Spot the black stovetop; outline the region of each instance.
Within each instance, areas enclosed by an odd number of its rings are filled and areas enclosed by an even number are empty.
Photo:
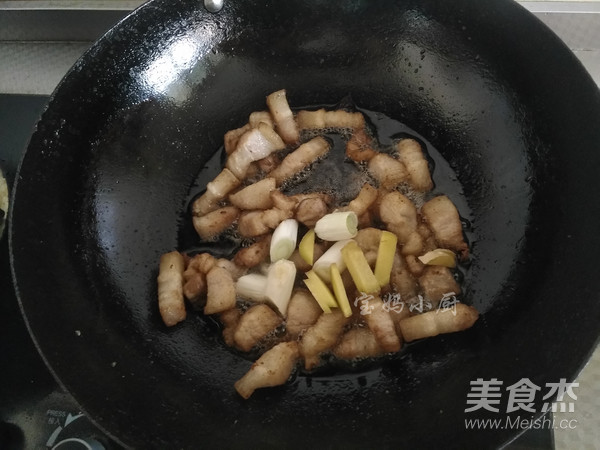
[[[107,450],[121,448],[94,425],[81,411],[74,398],[60,386],[44,363],[28,333],[27,327],[21,313],[11,280],[7,236],[0,238],[0,368],[0,450],[43,449],[74,450],[78,449]],[[48,100],[48,96],[20,95],[0,95],[0,164],[6,175],[10,188],[14,179],[19,161],[36,123]],[[552,430],[542,429],[528,431],[506,448],[514,450],[519,449],[545,450],[554,448]]]

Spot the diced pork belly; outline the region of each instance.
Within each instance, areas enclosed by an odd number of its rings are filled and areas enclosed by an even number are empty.
[[[324,109],[320,109],[315,111],[302,110],[298,112],[296,119],[298,126],[301,130],[310,129],[337,128],[344,128],[357,129],[364,128],[365,124],[364,116],[359,112],[350,112],[343,110],[338,110],[328,111]]]
[[[464,239],[463,234],[462,225],[459,214],[455,206],[447,196],[443,195],[432,198],[421,207],[421,213],[424,219],[432,231],[437,242],[440,247],[456,251],[460,255],[461,259],[467,259],[469,251],[468,246]]]
[[[445,295],[450,294],[458,295],[460,292],[460,287],[454,278],[451,272],[447,267],[431,265],[424,268],[423,273],[418,280],[424,296],[431,301],[434,306],[438,305],[440,301]]]
[[[378,153],[372,147],[372,138],[368,136],[364,128],[359,128],[354,131],[346,145],[346,156],[354,161],[359,163],[368,161]]]
[[[416,208],[412,202],[404,195],[396,191],[392,191],[384,195],[381,200],[379,207],[379,214],[381,219],[385,224],[387,229],[397,235],[399,244],[401,244],[402,254],[420,254],[422,249],[422,239],[417,230],[418,222],[418,217]]]
[[[221,267],[215,266],[206,274],[207,292],[207,300],[203,313],[208,315],[225,311],[234,307],[236,303],[236,296],[234,280],[229,271]]]
[[[295,214],[296,220],[308,227],[314,227],[317,221],[327,214],[329,210],[327,205],[324,200],[318,197],[313,197],[311,198],[307,198],[301,201],[298,205]]]
[[[251,367],[249,371],[239,380],[234,385],[236,390],[242,397],[246,399],[250,397],[256,389],[264,387],[270,387],[284,384],[290,376],[296,364],[299,355],[298,344],[295,342],[284,342],[276,345],[261,356]]]
[[[183,284],[184,258],[179,252],[174,251],[162,255],[160,259],[159,273],[157,281],[158,285],[158,304],[160,313],[164,323],[168,326],[172,326],[182,321],[186,318],[186,312],[183,294]]]
[[[263,235],[276,228],[283,220],[291,218],[293,216],[293,212],[276,208],[272,208],[262,211],[249,211],[241,214],[238,223],[238,231],[241,236],[246,237],[255,237]]]
[[[229,169],[225,168],[216,178],[207,184],[207,188],[204,194],[203,194],[195,200],[192,207],[192,211],[194,215],[199,216],[204,215],[219,208],[219,202],[223,200],[229,193],[238,187],[241,183]]]
[[[235,149],[239,141],[240,137],[252,128],[250,124],[246,124],[239,128],[231,130],[225,133],[224,138],[224,148],[227,155],[230,155]]]
[[[300,333],[313,325],[321,315],[323,311],[309,291],[304,289],[296,289],[293,294],[290,301],[287,312],[286,328],[287,332],[291,339],[295,339]]]
[[[233,224],[238,217],[240,211],[238,208],[231,206],[226,206],[200,216],[193,216],[192,220],[194,228],[200,237],[204,240],[209,240],[214,238],[220,234]]]
[[[270,234],[260,239],[256,242],[247,247],[240,249],[236,254],[233,260],[236,264],[249,268],[257,266],[263,262],[267,261],[269,257],[271,237]]]
[[[393,189],[402,183],[409,181],[409,175],[404,164],[391,156],[384,153],[378,153],[369,160],[368,166],[368,170],[384,189]]]
[[[229,195],[229,200],[232,205],[244,210],[262,210],[270,208],[274,205],[270,195],[272,191],[276,189],[276,182],[274,178],[268,177],[247,186],[236,192]]]
[[[433,184],[427,161],[420,145],[415,139],[403,139],[396,144],[400,160],[404,163],[410,179],[409,183],[415,190],[423,192],[429,191],[433,188]]]
[[[395,312],[391,312],[385,308],[382,299],[378,297],[374,297],[369,303],[372,308],[368,314],[364,314],[363,318],[372,332],[381,348],[386,352],[396,352],[400,350],[401,346],[401,341],[395,330],[395,326],[391,316]]]
[[[249,351],[263,338],[282,324],[282,318],[271,308],[265,304],[258,304],[251,307],[243,314],[235,331],[234,336],[234,340],[238,348],[244,351]]]
[[[231,347],[235,345],[234,336],[235,331],[239,323],[241,316],[241,311],[236,307],[232,308],[219,314],[219,318],[223,326],[222,335],[226,344]]]
[[[275,123],[277,131],[285,143],[290,144],[294,144],[298,142],[299,138],[299,131],[288,103],[285,90],[279,90],[269,95],[266,99],[267,105]]]
[[[363,327],[358,328],[353,328],[344,333],[339,342],[333,350],[333,354],[339,358],[344,359],[349,359],[373,357],[384,353],[386,352],[382,349],[374,335],[369,328]]]
[[[296,149],[285,157],[279,166],[270,172],[268,176],[275,178],[279,186],[286,180],[292,177],[319,159],[326,155],[330,148],[329,142],[324,138],[319,136],[301,145]]]
[[[275,126],[273,119],[269,111],[255,111],[250,114],[248,122],[251,127],[254,128],[258,127],[261,122],[264,122],[272,128]]]
[[[392,270],[390,276],[390,283],[394,291],[400,295],[402,300],[405,301],[417,295],[417,282],[410,272],[403,257],[397,252],[394,257],[394,261],[392,266]]]
[[[349,319],[344,317],[341,311],[336,309],[327,314],[321,314],[315,324],[306,330],[302,336],[300,343],[300,352],[305,361],[305,369],[310,370],[319,364],[320,354],[332,348],[338,341],[342,333],[344,326]]]
[[[375,266],[380,243],[382,230],[372,227],[359,229],[358,232],[354,239],[363,252],[367,261],[372,268]]]
[[[346,208],[342,208],[345,210],[352,211],[359,217],[366,213],[370,207],[374,204],[378,197],[378,192],[376,188],[367,183],[365,183],[362,187],[357,197],[350,201]]]
[[[461,303],[459,303],[450,308],[441,310],[437,309],[400,320],[400,327],[402,335],[405,341],[409,342],[418,339],[435,336],[439,334],[461,331],[470,328],[478,318],[479,315],[476,309]]]
[[[242,266],[237,264],[233,261],[226,258],[219,258],[216,262],[216,266],[224,269],[228,271],[232,277],[234,281],[235,281],[242,276],[247,272],[247,267]]]
[[[226,163],[226,167],[240,180],[245,179],[251,163],[267,157],[274,152],[285,148],[285,144],[277,133],[265,123],[260,123],[257,128],[253,128],[241,136],[236,147],[235,151],[230,154]]]

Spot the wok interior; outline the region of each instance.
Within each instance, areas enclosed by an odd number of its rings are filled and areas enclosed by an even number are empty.
[[[148,34],[134,32],[161,12],[148,10],[130,20],[132,27],[115,29],[104,44],[96,47],[60,86],[33,139],[21,170],[12,227],[13,254],[17,285],[32,332],[53,370],[96,421],[130,445],[192,445],[197,442],[237,445],[241,437],[272,446],[315,440],[324,431],[331,442],[352,440],[350,447],[377,437],[381,443],[467,442],[462,421],[469,381],[482,377],[517,381],[524,376],[541,383],[573,375],[598,334],[586,324],[585,311],[598,312],[590,299],[578,299],[574,314],[564,303],[567,284],[577,283],[585,293],[594,290],[579,259],[591,255],[584,247],[586,226],[574,219],[579,213],[572,200],[594,176],[572,162],[578,152],[589,157],[590,132],[573,117],[585,118],[585,95],[544,91],[551,85],[537,65],[545,56],[527,53],[518,36],[501,35],[504,51],[489,30],[496,22],[468,0],[450,10],[433,2],[401,2],[387,8],[358,1],[333,14],[323,2],[319,15],[303,4],[263,8],[243,3],[228,6],[219,16],[207,16],[189,2],[181,5],[186,22],[162,19],[160,31]],[[333,104],[350,93],[357,106],[384,113],[418,131],[440,151],[458,175],[472,214],[472,266],[465,282],[465,298],[484,314],[472,330],[419,342],[376,367],[330,376],[298,377],[288,386],[258,393],[246,404],[236,397],[232,385],[249,367],[248,361],[225,348],[215,323],[192,313],[181,326],[165,330],[157,311],[155,280],[159,255],[177,247],[188,191],[209,158],[220,148],[224,131],[244,124],[248,114],[263,107],[266,94],[285,87],[291,105]],[[41,282],[33,289],[25,254],[40,245],[32,237],[42,227],[56,239],[43,243]],[[568,352],[551,339],[555,328],[575,329],[568,314],[583,323],[578,340],[589,346]],[[468,434],[468,442],[502,442],[511,434],[507,431]],[[498,0],[489,9],[532,25],[511,6]],[[89,378],[97,376],[98,392],[69,369],[73,359]],[[158,408],[136,417],[131,413],[153,395]],[[55,201],[34,211],[26,201],[40,194]],[[559,151],[572,139],[582,144],[566,156]],[[176,59],[182,48],[195,56],[191,64]],[[570,119],[557,118],[556,106],[569,108]],[[47,138],[58,128],[62,133],[48,144]],[[364,23],[371,23],[376,31],[364,34]],[[351,429],[329,425],[341,419]],[[539,348],[548,349],[544,361],[539,361]],[[210,423],[225,430],[218,437]],[[403,424],[398,434],[390,423]],[[53,150],[40,156],[40,147]]]

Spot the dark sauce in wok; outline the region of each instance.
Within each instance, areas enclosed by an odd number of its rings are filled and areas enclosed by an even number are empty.
[[[378,151],[393,153],[393,143],[403,138],[411,138],[420,142],[428,161],[434,186],[430,192],[423,194],[400,188],[401,192],[412,200],[419,207],[433,196],[444,194],[450,198],[460,213],[467,242],[474,242],[471,224],[472,214],[457,175],[442,155],[423,135],[382,113],[356,108],[365,116],[367,127],[379,145]],[[325,136],[333,146],[327,156],[285,183],[281,188],[283,192],[289,195],[308,192],[324,192],[330,194],[338,206],[343,206],[356,197],[365,181],[374,183],[366,169],[345,157],[345,145],[350,136],[347,130],[334,129],[304,132],[300,141],[305,142],[317,135]],[[248,243],[231,231],[226,231],[217,240],[209,242],[201,241],[194,229],[191,220],[191,206],[194,200],[205,191],[206,185],[220,173],[225,164],[226,154],[222,146],[206,164],[191,187],[187,200],[186,216],[182,218],[179,235],[179,249],[190,254],[208,252],[217,257],[232,257],[238,249]],[[311,371],[311,375],[318,374],[322,375],[365,370],[397,355],[388,355],[358,360],[340,360],[332,356],[324,355],[321,365]],[[283,326],[268,335],[258,347],[249,352],[244,352],[228,347],[232,351],[253,362],[265,351],[276,344],[285,331]],[[464,301],[468,294],[469,275],[468,262],[459,265],[454,271],[454,276],[461,286],[460,301]],[[296,109],[335,109],[340,106],[323,105]],[[222,329],[220,322],[210,317],[204,317],[214,324],[216,334]]]

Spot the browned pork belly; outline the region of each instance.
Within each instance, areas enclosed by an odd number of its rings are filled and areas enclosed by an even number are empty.
[[[177,251],[173,251],[162,255],[160,259],[159,272],[157,281],[158,285],[158,300],[159,310],[164,323],[168,326],[172,326],[182,321],[186,318],[186,312],[183,294],[183,284],[184,260],[183,256]]]
[[[324,138],[319,136],[301,145],[296,149],[285,157],[279,166],[273,169],[268,176],[275,178],[279,186],[286,180],[292,177],[319,159],[326,155],[330,148],[329,142]]]
[[[253,364],[248,372],[239,380],[234,385],[237,392],[245,399],[249,398],[257,388],[270,387],[284,384],[290,376],[295,366],[299,356],[298,345],[296,342],[284,342],[276,345],[265,353]]]
[[[268,260],[270,249],[271,236],[269,235],[260,239],[256,242],[247,247],[240,249],[236,254],[233,261],[238,265],[250,268],[254,267]]]
[[[288,103],[285,90],[279,90],[269,95],[266,99],[267,105],[275,123],[276,129],[286,144],[294,144],[298,142],[299,138],[299,131]]]
[[[305,331],[300,341],[300,352],[305,361],[305,369],[310,370],[316,366],[320,360],[320,354],[330,349],[336,344],[342,333],[344,326],[349,319],[344,317],[341,311],[337,309],[328,314],[324,313],[320,315],[316,323]]]
[[[372,357],[380,355],[386,352],[381,347],[374,335],[369,328],[363,327],[358,328],[353,328],[344,333],[339,342],[333,350],[333,354],[339,358],[346,359],[350,359]]]
[[[272,191],[276,189],[276,182],[274,178],[268,177],[242,188],[236,192],[229,195],[229,200],[232,205],[244,210],[248,210],[267,209],[273,207],[273,202],[270,195]]]
[[[209,240],[217,236],[233,224],[238,217],[240,210],[233,206],[226,206],[200,216],[193,216],[192,218],[193,226],[200,237],[204,240]]]
[[[380,346],[386,352],[396,352],[400,350],[402,344],[400,339],[395,330],[395,326],[391,316],[395,312],[391,312],[384,307],[384,303],[380,297],[375,297],[369,301],[369,306],[372,307],[370,313],[364,314],[363,318]]]
[[[391,156],[383,153],[378,153],[369,160],[368,166],[368,170],[371,174],[379,183],[382,188],[387,189],[393,189],[402,183],[409,181],[409,175],[404,164]]]
[[[238,348],[244,351],[249,351],[263,338],[283,323],[282,319],[272,308],[265,304],[256,304],[248,309],[242,316],[234,333],[234,340]]]
[[[429,170],[428,163],[424,155],[420,145],[415,139],[403,139],[395,145],[400,159],[404,164],[408,173],[411,185],[415,190],[423,192],[429,191],[433,188],[433,184]]]
[[[466,259],[469,253],[468,246],[464,239],[461,220],[457,210],[455,206],[447,196],[443,195],[432,198],[421,207],[421,213],[424,219],[432,231],[437,242],[440,247],[456,251],[462,259]]]
[[[460,288],[449,269],[443,266],[437,266],[433,265],[424,267],[423,273],[418,280],[424,296],[432,302],[433,306],[437,306],[442,298],[448,294],[458,295],[460,292]]]
[[[453,308],[433,310],[404,319],[400,321],[400,327],[404,340],[408,342],[418,339],[435,336],[439,334],[461,331],[470,328],[478,318],[479,315],[476,309],[461,303],[457,303]]]
[[[300,333],[314,324],[322,314],[322,310],[310,292],[304,289],[296,289],[293,294],[290,301],[287,312],[286,329],[288,334],[291,339],[295,339]]]
[[[378,153],[372,147],[372,138],[368,136],[364,128],[357,128],[351,136],[346,145],[346,156],[354,161],[359,163],[368,161]]]
[[[335,128],[340,128],[357,129],[364,128],[365,124],[364,116],[359,112],[350,112],[343,110],[338,110],[328,111],[324,109],[320,109],[315,111],[302,110],[298,112],[296,119],[299,129],[303,130],[312,129]]]
[[[236,297],[235,286],[233,278],[229,271],[221,267],[215,266],[206,274],[207,294],[207,300],[204,309],[204,314],[208,315],[225,311],[234,307],[236,303]]]

